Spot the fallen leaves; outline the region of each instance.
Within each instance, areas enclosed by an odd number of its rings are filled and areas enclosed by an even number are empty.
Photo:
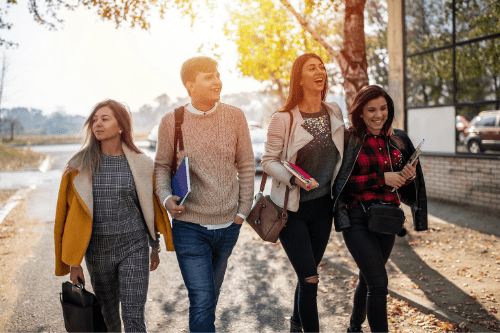
[[[416,309],[410,306],[407,302],[399,300],[390,296],[388,299],[388,320],[390,324],[389,330],[391,331],[404,332],[405,330],[398,327],[405,327],[418,329],[419,331],[423,329],[430,332],[468,332],[467,323],[463,322],[460,325],[440,320],[432,314],[427,315],[420,312]]]

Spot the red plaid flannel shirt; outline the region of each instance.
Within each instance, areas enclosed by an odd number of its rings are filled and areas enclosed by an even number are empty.
[[[385,172],[391,172],[391,168],[390,163],[392,162],[393,171],[399,171],[403,168],[404,164],[400,151],[389,145],[391,158],[389,158],[386,142],[387,136],[367,134],[364,140],[356,162],[346,186],[349,195],[346,202],[348,208],[352,208],[360,202],[365,202],[374,200],[392,204],[399,205],[400,203],[396,192],[390,192],[391,187],[386,185],[384,175]]]

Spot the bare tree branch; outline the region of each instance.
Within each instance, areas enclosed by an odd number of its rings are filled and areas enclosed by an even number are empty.
[[[305,30],[310,33],[311,37],[325,48],[331,57],[335,58],[338,56],[338,52],[335,51],[317,32],[305,19],[302,15],[295,10],[288,0],[279,0],[286,9],[290,12],[296,17],[298,21]]]
[[[356,92],[364,86],[368,85],[367,65],[364,35],[363,12],[366,0],[345,0],[346,12],[344,26],[344,48],[339,52],[335,52],[333,49],[305,19],[302,15],[295,10],[288,0],[280,0],[281,4],[291,13],[295,16],[303,28],[310,33],[312,38],[323,46],[331,56],[335,58],[341,69],[344,80],[343,84],[346,94],[346,106],[349,109],[354,99]]]

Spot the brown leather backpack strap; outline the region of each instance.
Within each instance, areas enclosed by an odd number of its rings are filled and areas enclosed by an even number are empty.
[[[267,175],[268,177],[267,173],[263,172],[262,177],[261,183],[260,186],[260,192],[263,192],[265,188],[265,186],[267,179]]]
[[[184,107],[182,106],[175,109],[174,112],[175,127],[174,138],[174,150],[172,162],[171,177],[172,179],[177,169],[177,149],[179,145],[179,150],[184,150],[182,131],[181,127],[183,122],[184,116]]]

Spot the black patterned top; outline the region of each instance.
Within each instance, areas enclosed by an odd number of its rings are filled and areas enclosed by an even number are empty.
[[[332,140],[331,124],[328,112],[324,106],[318,113],[308,113],[300,112],[305,122],[303,126],[314,138],[305,146],[298,151],[296,163],[299,166],[319,183],[318,188],[308,191],[300,188],[300,202],[312,200],[323,196],[330,192],[332,178],[334,170],[339,154],[338,150]]]
[[[98,173],[93,175],[93,219],[92,234],[97,236],[104,235],[115,235],[128,233],[146,229],[145,221],[142,214],[138,197],[136,191],[134,179],[125,155],[115,156],[108,155],[101,153],[101,164],[100,162]]]

